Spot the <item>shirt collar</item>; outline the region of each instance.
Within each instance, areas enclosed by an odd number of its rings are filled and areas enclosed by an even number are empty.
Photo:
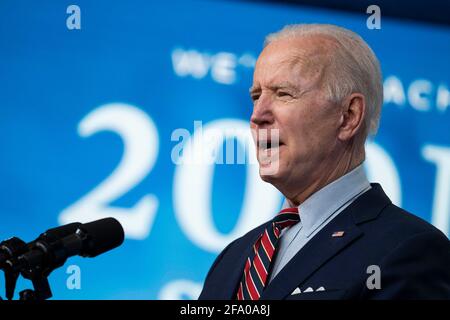
[[[332,182],[313,194],[301,204],[298,207],[302,227],[304,230],[307,237],[308,237],[337,211],[343,206],[358,195],[369,188],[371,187],[364,170],[363,163],[343,176]]]

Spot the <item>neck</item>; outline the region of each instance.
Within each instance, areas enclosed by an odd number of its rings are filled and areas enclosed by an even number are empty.
[[[318,174],[320,176],[300,190],[297,189],[297,192],[286,197],[291,206],[298,206],[313,194],[332,182],[336,180],[351,171],[362,163],[365,157],[364,147],[360,148],[356,148],[355,145],[351,144],[341,153],[329,158],[325,164],[321,166]]]

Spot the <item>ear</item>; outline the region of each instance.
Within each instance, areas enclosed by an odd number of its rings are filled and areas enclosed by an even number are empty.
[[[338,138],[343,141],[347,141],[354,137],[357,133],[363,129],[364,125],[364,121],[366,110],[365,98],[362,94],[358,93],[353,93],[348,97],[344,100],[344,104],[342,105],[341,124],[339,130]]]

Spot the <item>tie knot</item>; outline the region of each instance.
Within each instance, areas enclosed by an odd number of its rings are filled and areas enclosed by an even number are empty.
[[[299,212],[297,207],[292,207],[294,208],[288,208],[281,210],[273,220],[274,223],[278,228],[283,229],[287,227],[291,226],[299,222],[300,220]]]

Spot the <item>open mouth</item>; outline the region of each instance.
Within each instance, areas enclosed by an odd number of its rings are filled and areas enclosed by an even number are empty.
[[[285,144],[281,141],[273,141],[273,142],[270,140],[260,140],[262,141],[258,141],[258,148],[262,150],[277,149],[283,145]]]
[[[260,170],[264,169],[265,175],[275,173],[278,171],[280,158],[280,154],[281,148],[285,144],[281,141],[275,140],[274,141],[270,140],[258,140],[257,158],[260,166]]]

